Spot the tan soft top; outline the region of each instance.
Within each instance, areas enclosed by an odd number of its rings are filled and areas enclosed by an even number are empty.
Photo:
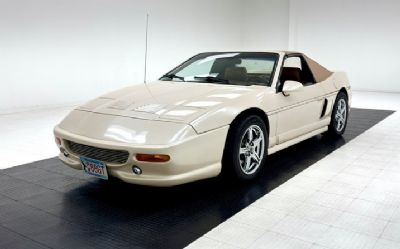
[[[333,73],[326,68],[321,65],[304,54],[297,52],[285,51],[281,51],[290,56],[298,55],[302,55],[310,69],[313,75],[316,82],[321,82],[325,80],[330,77]]]
[[[311,71],[314,77],[314,78],[317,82],[321,82],[325,80],[330,77],[333,73],[318,63],[311,59],[305,55],[303,55],[303,56]]]

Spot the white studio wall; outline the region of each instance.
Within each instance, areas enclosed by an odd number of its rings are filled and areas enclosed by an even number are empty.
[[[157,0],[153,0],[149,6],[150,13],[148,40],[148,63],[147,78],[149,82],[158,79],[162,74],[166,73],[179,64],[190,57],[201,52],[241,50],[241,26],[242,28],[241,6],[242,0],[206,0],[200,1],[192,0],[188,1],[176,0],[161,1]]]
[[[6,113],[37,108],[50,107],[79,103],[109,91],[131,84],[143,82],[144,74],[145,25],[146,13],[150,14],[149,29],[148,80],[154,80],[185,59],[201,51],[230,50],[237,50],[241,48],[240,0],[185,0],[151,1],[127,0],[73,0],[65,1],[43,0],[0,0],[0,113]]]
[[[0,99],[0,112],[15,111],[39,107],[55,106],[80,102],[113,88],[142,78],[143,65],[141,60],[136,60],[135,57],[143,57],[144,35],[143,6],[135,7],[130,7],[127,0],[123,5],[116,5],[109,1],[63,1],[41,0],[34,1],[14,0],[2,0],[0,8],[0,81],[1,86]]]
[[[243,49],[256,51],[263,50],[287,50],[288,46],[289,32],[288,33],[289,19],[289,0],[251,0],[249,1],[243,1],[242,16],[243,16],[242,27],[242,37]]]
[[[346,71],[354,89],[393,92],[400,92],[400,84],[398,80],[400,49],[399,51],[400,37],[400,14],[400,1],[396,0],[338,0],[332,1],[322,0],[290,0],[289,49],[301,51],[307,53],[332,70]]]
[[[144,74],[145,27],[146,13],[149,13],[148,56],[147,79],[151,82],[187,58],[197,53],[207,51],[258,50],[292,50],[303,51],[331,69],[347,71],[354,89],[400,92],[400,86],[396,79],[398,68],[397,58],[400,54],[397,46],[400,42],[399,28],[400,24],[400,2],[393,0],[374,1],[370,0],[195,0],[115,0],[0,0],[0,114],[38,108],[51,107],[80,103],[109,91],[128,85],[143,82]]]

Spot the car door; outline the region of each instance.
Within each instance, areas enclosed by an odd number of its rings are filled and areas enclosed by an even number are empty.
[[[278,89],[276,100],[279,107],[277,114],[277,128],[276,132],[277,136],[277,143],[280,144],[318,129],[324,126],[320,119],[324,103],[324,91],[320,84],[316,83],[303,58],[295,56],[286,59],[283,66],[280,78],[280,82],[282,82],[282,89]],[[288,94],[282,92],[284,81],[299,81],[303,86]]]

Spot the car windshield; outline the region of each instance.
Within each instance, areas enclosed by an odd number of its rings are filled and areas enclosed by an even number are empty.
[[[273,76],[279,55],[275,53],[257,52],[226,52],[224,53],[202,53],[195,56],[185,62],[160,78],[160,80],[167,81],[203,82],[220,84],[243,85],[257,85],[270,86],[272,82]]]

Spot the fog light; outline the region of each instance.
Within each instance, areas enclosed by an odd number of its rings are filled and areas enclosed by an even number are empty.
[[[134,174],[139,175],[143,172],[142,171],[138,166],[132,166],[132,170]]]
[[[69,153],[63,148],[61,146],[60,150],[62,154],[63,152],[63,154],[65,157],[69,157]]]
[[[170,160],[170,156],[169,155],[155,154],[136,154],[136,158],[138,161],[153,162],[166,162]]]

